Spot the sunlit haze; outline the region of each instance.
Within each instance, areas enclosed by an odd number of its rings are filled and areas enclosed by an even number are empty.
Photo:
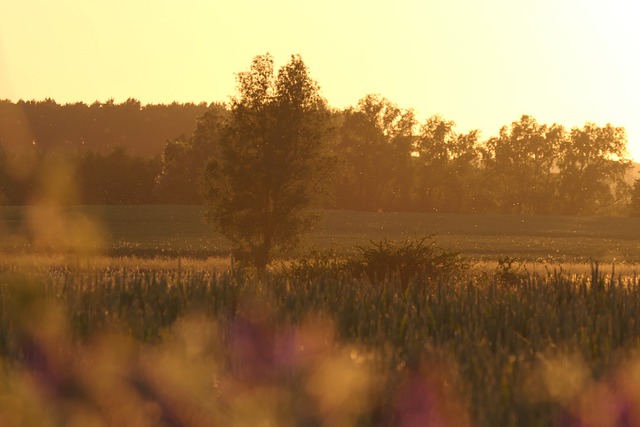
[[[436,113],[456,122],[459,130],[480,129],[485,138],[527,113],[542,123],[560,123],[571,128],[591,121],[601,125],[608,123],[627,128],[631,156],[640,160],[640,71],[638,6],[631,1],[559,0],[524,1],[520,0],[402,0],[391,2],[330,0],[309,2],[277,0],[200,1],[196,0],[143,2],[138,0],[99,2],[72,0],[3,0],[0,22],[0,99],[23,100],[52,98],[60,103],[135,98],[145,103],[225,101],[235,92],[235,73],[248,69],[253,56],[270,52],[278,64],[284,64],[294,52],[301,55],[331,106],[340,108],[355,104],[364,95],[377,92],[404,108],[414,108],[420,120]]]

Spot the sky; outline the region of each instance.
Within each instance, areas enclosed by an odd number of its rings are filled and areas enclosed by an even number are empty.
[[[0,0],[0,98],[14,101],[51,98],[60,103],[136,99],[145,104],[152,103],[228,101],[235,92],[235,73],[247,70],[254,56],[271,52],[277,67],[287,62],[292,54],[300,54],[330,105],[337,108],[350,107],[367,94],[380,94],[403,108],[413,108],[421,121],[436,113],[455,122],[460,133],[479,128],[484,139],[497,134],[500,128],[527,114],[546,124],[559,123],[571,128],[590,122],[626,127],[631,155],[640,161],[640,24],[640,7],[629,0],[364,0],[225,0],[113,0],[106,2],[79,0]]]

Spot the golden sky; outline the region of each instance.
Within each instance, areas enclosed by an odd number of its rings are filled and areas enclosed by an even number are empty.
[[[544,123],[560,123],[569,127],[582,125],[587,121],[626,127],[632,156],[640,160],[640,19],[640,6],[630,0],[367,0],[207,0],[114,0],[101,2],[82,0],[0,0],[0,99],[54,99],[60,103],[136,99],[144,103],[226,101],[235,91],[234,73],[248,69],[253,56],[270,52],[279,66],[299,52],[333,107],[351,106],[368,93],[379,93],[404,108],[413,108],[421,120],[435,113],[456,122],[459,130],[480,129],[486,138],[526,113]]]

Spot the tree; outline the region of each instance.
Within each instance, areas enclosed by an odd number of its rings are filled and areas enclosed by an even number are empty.
[[[636,178],[634,182],[631,192],[631,216],[640,217],[640,178]]]
[[[275,76],[272,57],[268,54],[255,57],[249,71],[237,74],[238,94],[231,101],[230,114],[220,141],[220,153],[209,162],[205,170],[205,190],[206,218],[233,244],[236,256],[263,270],[276,253],[290,249],[298,243],[302,235],[309,230],[318,218],[313,209],[319,205],[335,161],[326,152],[328,114],[326,103],[320,96],[318,84],[310,78],[307,67],[297,54]]]
[[[610,124],[600,127],[593,123],[587,123],[581,128],[572,128],[569,137],[564,139],[558,160],[560,205],[561,212],[565,214],[585,214],[600,213],[611,210],[613,206],[623,201],[628,193],[629,186],[625,181],[625,175],[632,166],[628,158],[626,133],[623,127],[615,127]]]
[[[162,169],[157,179],[157,191],[160,200],[167,203],[198,204],[203,204],[201,184],[203,171],[209,159],[219,152],[221,133],[228,113],[223,104],[210,104],[208,109],[198,120],[195,132],[189,137],[183,136],[167,142],[162,157]]]
[[[476,207],[478,175],[479,171],[477,164],[479,156],[478,147],[478,131],[473,130],[465,134],[454,132],[455,123],[436,115],[429,118],[421,125],[415,146],[414,162],[416,166],[414,197],[416,206],[419,210],[454,212],[473,211]]]
[[[344,114],[344,120],[340,129],[339,147],[344,166],[339,179],[337,195],[337,205],[342,208],[364,210],[397,210],[407,206],[411,184],[411,157],[413,141],[412,131],[415,124],[415,118],[412,110],[403,110],[386,98],[376,95],[367,95],[358,102],[357,107],[348,109]]]
[[[9,175],[7,157],[4,147],[0,144],[0,206],[9,204],[10,200],[7,194],[8,190],[11,185],[11,178]]]
[[[207,111],[207,104],[203,103],[199,104],[143,105],[137,99],[129,98],[124,103],[116,104],[112,99],[104,103],[96,101],[90,105],[80,102],[61,105],[50,99],[42,101],[19,101],[15,103],[5,100],[0,100],[0,145],[11,151],[35,143],[43,153],[69,153],[88,150],[108,154],[118,146],[124,146],[131,155],[151,158],[162,153],[165,142],[180,135],[193,133],[197,118]]]
[[[556,185],[554,181],[556,164],[560,147],[566,132],[562,126],[555,124],[550,126],[538,123],[532,116],[522,115],[520,120],[512,123],[510,127],[504,126],[500,131],[498,137],[490,138],[487,143],[493,156],[488,160],[490,173],[490,177],[499,193],[498,201],[501,211],[511,213],[535,213],[542,214],[549,213],[552,208]]]
[[[123,146],[115,148],[111,153],[104,155],[96,151],[88,151],[81,154],[78,159],[75,173],[80,195],[80,201],[84,204],[146,204],[155,202],[154,195],[155,178],[158,174],[159,168],[159,159],[145,159],[138,156],[131,156]]]

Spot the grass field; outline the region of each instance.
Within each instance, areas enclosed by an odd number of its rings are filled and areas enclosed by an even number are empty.
[[[435,233],[438,246],[461,252],[474,267],[439,275],[418,274],[405,283],[399,275],[374,281],[332,262],[285,270],[275,267],[262,274],[230,268],[227,244],[202,223],[201,209],[190,206],[91,207],[35,213],[27,208],[0,208],[0,426],[251,426],[473,427],[514,426],[640,426],[640,281],[635,268],[640,261],[640,220],[631,218],[555,217],[328,212],[299,255],[314,249],[331,249],[346,255],[372,240],[419,237]],[[502,256],[524,261],[502,269],[495,266]],[[54,250],[51,241],[65,238],[66,251]]]
[[[18,274],[0,269],[0,426],[209,426],[431,426],[632,426],[640,420],[640,322],[635,321],[640,305],[640,283],[635,279],[589,275],[580,277],[557,275],[506,277],[482,275],[411,281],[405,288],[394,278],[376,284],[336,271],[307,271],[298,275],[271,272],[261,277],[189,267],[142,271],[138,267],[97,265],[90,268],[54,268]]]
[[[478,260],[494,260],[507,256],[535,262],[586,262],[593,260],[634,264],[640,262],[640,218],[612,217],[583,217],[508,215],[468,215],[409,213],[379,213],[326,211],[320,223],[296,255],[315,249],[332,249],[339,252],[352,250],[356,246],[385,238],[400,239],[407,237],[421,237],[435,233],[437,242],[443,247],[461,252],[467,257]],[[159,256],[207,258],[213,256],[228,256],[229,245],[203,222],[202,208],[195,206],[87,206],[69,209],[61,214],[86,217],[99,226],[103,254],[113,256],[155,257]],[[27,208],[3,207],[0,211],[0,251],[13,253],[28,251],[32,245],[27,237],[25,221]],[[47,228],[46,219],[39,219],[43,224],[38,228]]]

